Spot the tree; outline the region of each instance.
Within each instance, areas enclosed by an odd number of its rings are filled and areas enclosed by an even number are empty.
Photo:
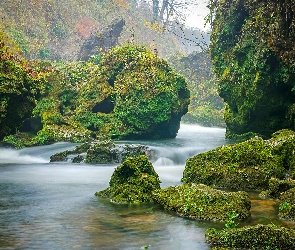
[[[191,0],[187,1],[181,0],[152,0],[150,3],[152,9],[153,19],[154,21],[158,21],[159,22],[165,26],[169,23],[167,22],[173,21],[170,19],[177,20],[184,20],[185,18],[185,13],[190,6],[196,5],[195,1]]]

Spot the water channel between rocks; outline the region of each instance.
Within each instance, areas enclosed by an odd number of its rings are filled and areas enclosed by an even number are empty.
[[[99,165],[64,163],[49,163],[49,157],[53,154],[68,149],[73,149],[76,145],[68,143],[57,143],[52,145],[35,147],[18,150],[0,148],[0,249],[143,249],[147,247],[151,249],[211,249],[206,243],[204,235],[207,228],[212,227],[222,228],[222,223],[188,220],[164,211],[158,206],[154,204],[134,205],[115,205],[104,199],[94,196],[95,192],[106,188],[116,165]],[[133,142],[148,145],[156,152],[153,164],[162,182],[162,187],[179,184],[182,176],[186,159],[198,153],[207,151],[221,145],[228,143],[224,138],[225,130],[220,128],[207,128],[196,125],[181,125],[181,129],[175,139],[152,141],[139,141]],[[294,224],[288,224],[277,219],[277,204],[272,201],[260,200],[257,193],[251,193],[252,201],[251,218],[241,224],[273,223],[295,227]]]

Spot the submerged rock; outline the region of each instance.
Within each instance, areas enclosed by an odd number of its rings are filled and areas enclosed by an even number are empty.
[[[154,200],[164,207],[166,210],[175,211],[178,215],[195,219],[208,220],[214,220],[223,221],[227,219],[229,214],[237,214],[237,219],[244,219],[250,216],[250,212],[251,204],[250,199],[247,193],[243,191],[235,192],[228,192],[217,190],[202,184],[197,185],[192,183],[190,184],[186,184],[179,186],[171,186],[167,188],[155,191],[154,194]]]
[[[247,141],[231,145],[222,146],[208,152],[199,154],[187,160],[182,180],[186,183],[190,182],[201,183],[208,185],[238,189],[252,189],[256,190],[267,189],[269,180],[273,177],[279,179],[283,179],[294,172],[295,160],[294,154],[295,152],[295,132],[288,130],[282,130],[273,134],[273,137],[269,140],[264,140],[258,137],[255,137]]]
[[[295,231],[291,229],[286,228],[273,225],[263,225],[259,224],[255,226],[248,226],[241,228],[235,228],[225,229],[218,231],[215,229],[209,229],[206,235],[206,239],[209,244],[216,247],[215,249],[235,249],[248,250],[253,249],[286,250],[295,249]]]
[[[94,195],[111,199],[112,202],[124,204],[129,203],[135,203],[148,202],[152,201],[152,192],[155,190],[160,189],[160,182],[158,174],[155,171],[152,164],[146,156],[141,155],[135,158],[131,157],[127,158],[121,165],[116,168],[110,180],[109,184],[110,186],[106,189],[98,192]]]
[[[78,146],[73,150],[68,150],[61,152],[55,154],[50,157],[50,162],[59,161],[71,161],[74,163],[78,163],[82,162],[94,164],[108,164],[119,163],[123,161],[128,157],[135,157],[141,155],[150,155],[150,151],[148,147],[143,145],[135,144],[116,144],[110,140],[106,140],[101,142],[91,143],[85,143]]]

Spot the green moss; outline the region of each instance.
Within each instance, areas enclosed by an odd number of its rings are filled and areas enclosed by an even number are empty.
[[[158,175],[155,171],[151,162],[149,162],[147,156],[140,156],[133,158],[131,157],[126,159],[121,165],[116,168],[110,180],[109,184],[109,188],[103,190],[96,193],[97,196],[105,197],[111,199],[112,202],[119,203],[136,203],[147,202],[152,201],[152,192],[160,188],[160,181]]]
[[[269,180],[272,177],[283,178],[285,175],[285,170],[283,167],[282,157],[274,152],[273,147],[269,146],[266,142],[260,138],[256,137],[244,142],[231,145],[222,146],[208,152],[199,154],[187,160],[182,180],[186,183],[190,182],[199,183],[220,187],[224,187],[236,189],[267,189]]]
[[[181,186],[172,186],[164,189],[158,190],[154,192],[154,199],[168,211],[175,211],[178,215],[195,219],[206,220],[215,220],[224,221],[228,220],[229,214],[236,214],[237,219],[244,219],[250,216],[250,208],[251,206],[250,199],[247,193],[242,191],[236,192],[227,192],[214,189],[202,184],[197,185],[192,183],[190,184],[185,184]]]
[[[279,198],[280,202],[279,211],[279,217],[283,219],[292,220],[290,221],[295,221],[295,206],[294,202],[295,198],[295,187],[292,188],[282,193],[281,194]]]
[[[295,187],[295,181],[293,180],[280,180],[276,178],[271,178],[269,181],[269,186],[267,190],[263,191],[260,195],[261,197],[268,198],[279,198],[282,193],[290,189]]]
[[[232,249],[246,249],[252,250],[256,249],[283,250],[289,250],[295,248],[295,231],[291,229],[286,228],[273,225],[261,225],[259,224],[255,226],[248,226],[241,228],[228,229],[224,229],[220,231],[214,229],[210,229],[207,231],[206,238],[207,242],[212,246],[216,247],[220,247]]]

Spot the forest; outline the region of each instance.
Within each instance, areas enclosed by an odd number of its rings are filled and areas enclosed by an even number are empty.
[[[61,150],[50,156],[50,162],[62,162],[98,164],[118,164],[110,178],[109,187],[95,193],[97,199],[109,205],[154,204],[144,216],[161,208],[170,214],[199,221],[203,220],[223,223],[206,230],[206,243],[214,250],[237,249],[295,249],[295,216],[295,173],[295,0],[229,0],[207,0],[208,14],[204,21],[211,27],[206,30],[186,26],[185,21],[188,9],[199,6],[196,1],[168,0],[111,0],[62,1],[52,0],[31,1],[9,0],[0,2],[0,136],[1,146],[27,149],[35,146],[71,144],[71,149]],[[162,189],[160,177],[151,162],[155,160],[159,142],[168,145],[166,151],[174,147],[187,158],[183,161],[178,157],[176,166],[185,165],[180,185],[169,185]],[[218,140],[218,146],[206,151],[206,147],[199,149],[196,155],[192,148],[200,142],[191,140],[187,133],[176,140],[182,124],[197,124],[199,130],[212,129],[214,141],[223,130],[222,144]],[[267,206],[271,206],[280,225],[261,219],[253,226],[251,205],[260,201],[259,213]],[[127,144],[118,146],[118,142],[139,140],[152,146]],[[167,155],[161,158],[161,167],[166,166],[163,162],[172,161]],[[113,225],[126,218],[120,214],[120,219],[112,221]],[[189,125],[186,130],[193,136],[194,132]],[[211,140],[205,132],[205,142]],[[105,232],[96,227],[95,232]]]

